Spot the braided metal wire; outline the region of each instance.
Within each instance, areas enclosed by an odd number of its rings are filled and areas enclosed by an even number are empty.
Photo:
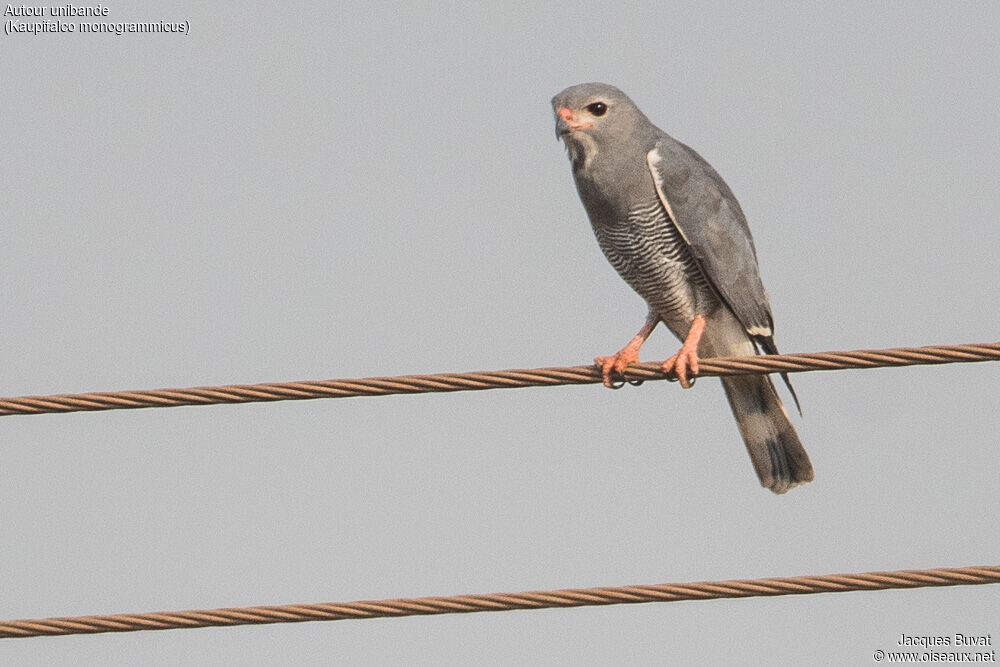
[[[719,581],[488,594],[250,607],[151,613],[106,615],[0,621],[0,638],[21,638],[39,636],[244,625],[463,613],[692,600],[769,596],[1000,583],[1000,566],[948,568]]]
[[[316,381],[287,382],[164,389],[27,396],[0,398],[0,416],[87,411],[241,403],[477,390],[598,383],[602,380],[600,371],[593,365],[526,369]],[[1000,360],[1000,342],[990,343],[744,357],[707,358],[700,360],[700,376],[719,376],[764,373],[854,369]],[[668,379],[657,362],[631,365],[624,373],[624,379],[633,382]]]

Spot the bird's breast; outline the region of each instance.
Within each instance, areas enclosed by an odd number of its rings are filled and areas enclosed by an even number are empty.
[[[713,291],[676,226],[670,219],[658,198],[652,197],[628,209],[623,215],[591,216],[592,225],[599,244],[608,260],[625,281],[660,315],[671,329],[686,331],[696,314],[706,314],[718,304]]]

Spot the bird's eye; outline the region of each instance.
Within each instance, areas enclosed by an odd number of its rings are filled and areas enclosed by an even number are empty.
[[[602,102],[595,102],[586,106],[586,110],[590,112],[593,116],[602,116],[606,113],[608,108],[606,104]]]

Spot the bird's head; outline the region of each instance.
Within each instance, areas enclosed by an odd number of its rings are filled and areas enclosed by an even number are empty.
[[[552,98],[552,106],[555,116],[557,139],[563,140],[575,165],[588,162],[605,146],[624,145],[619,143],[630,139],[637,128],[647,126],[649,121],[628,97],[616,87],[601,83],[585,83],[569,87]]]

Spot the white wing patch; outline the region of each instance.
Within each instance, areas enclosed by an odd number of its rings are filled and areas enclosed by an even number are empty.
[[[680,233],[686,243],[690,246],[691,244],[685,233],[683,228],[679,223],[673,211],[669,201],[664,194],[658,168],[663,162],[663,158],[656,147],[655,147],[647,153],[647,164],[652,176],[654,185],[656,192],[668,215]]]

